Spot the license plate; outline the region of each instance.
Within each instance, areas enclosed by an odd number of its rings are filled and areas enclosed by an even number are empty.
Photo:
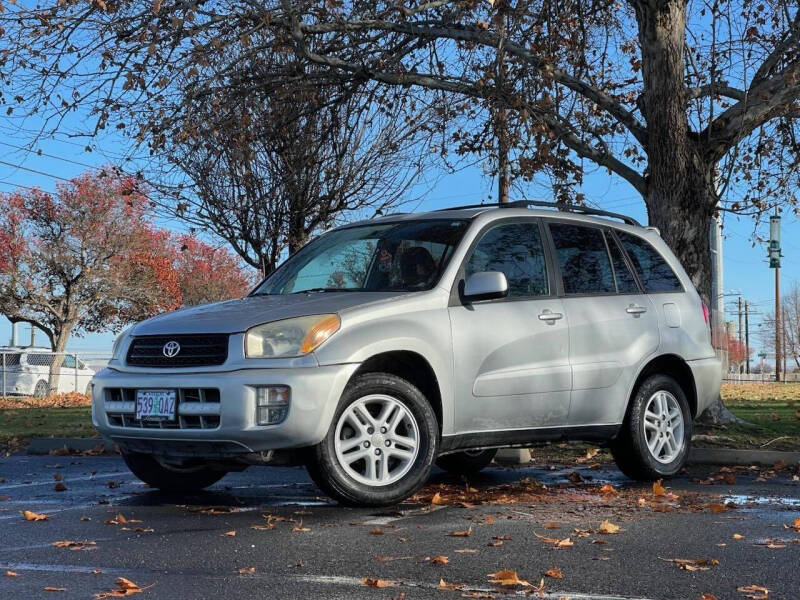
[[[137,390],[136,397],[136,419],[143,420],[168,421],[175,420],[176,408],[176,390]]]

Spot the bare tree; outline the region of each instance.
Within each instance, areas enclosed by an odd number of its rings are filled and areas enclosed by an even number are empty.
[[[167,191],[166,207],[178,217],[227,241],[246,262],[268,275],[287,252],[291,254],[301,247],[313,233],[355,216],[370,217],[408,200],[407,193],[427,165],[423,132],[412,121],[399,119],[376,104],[374,94],[365,89],[349,90],[328,88],[311,92],[301,89],[270,96],[235,99],[220,112],[209,105],[191,113],[191,129],[199,133],[167,142],[169,160],[189,178],[176,196]]]

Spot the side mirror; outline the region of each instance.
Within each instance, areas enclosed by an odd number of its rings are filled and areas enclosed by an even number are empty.
[[[504,273],[495,271],[473,273],[465,282],[463,290],[463,299],[467,301],[476,301],[503,298],[507,296],[508,292],[508,283]]]

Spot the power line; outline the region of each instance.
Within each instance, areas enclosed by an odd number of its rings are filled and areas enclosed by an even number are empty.
[[[70,182],[70,180],[66,178],[48,173],[20,165],[1,160],[0,159],[0,164],[19,169],[31,172],[37,174],[68,182]]]
[[[34,150],[6,142],[0,140],[0,145],[3,145],[23,151],[36,154],[38,156],[43,156],[77,165],[96,170],[101,170],[101,168],[88,164],[43,152],[40,150]]]

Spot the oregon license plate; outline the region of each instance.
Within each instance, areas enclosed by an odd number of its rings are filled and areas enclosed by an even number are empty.
[[[136,395],[136,419],[143,420],[174,420],[176,412],[176,390],[158,390],[154,389],[148,390],[137,390]]]

